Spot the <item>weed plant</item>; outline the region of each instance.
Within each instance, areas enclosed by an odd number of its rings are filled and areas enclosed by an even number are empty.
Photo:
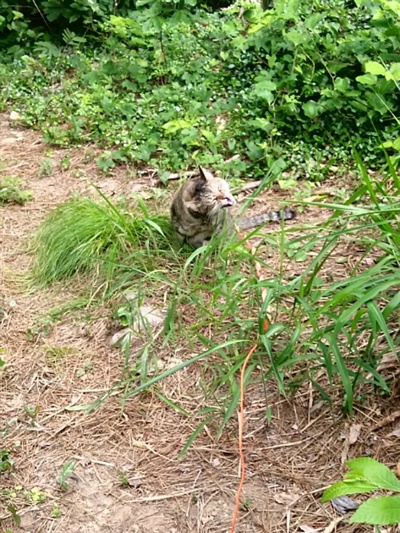
[[[0,182],[0,205],[5,204],[15,204],[24,205],[25,203],[33,198],[32,192],[26,190],[26,184],[21,178],[15,177],[5,176]]]

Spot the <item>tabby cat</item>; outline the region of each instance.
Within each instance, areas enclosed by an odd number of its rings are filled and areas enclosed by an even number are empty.
[[[225,221],[231,219],[229,208],[234,206],[236,202],[231,193],[228,184],[225,180],[216,177],[204,168],[199,167],[199,175],[185,182],[177,191],[172,201],[171,208],[171,220],[176,231],[182,240],[187,240],[195,249],[207,243],[214,233],[221,231]],[[274,211],[246,218],[238,223],[239,228],[246,230],[260,225],[268,221],[277,221],[295,218],[295,212],[288,209],[281,211]]]

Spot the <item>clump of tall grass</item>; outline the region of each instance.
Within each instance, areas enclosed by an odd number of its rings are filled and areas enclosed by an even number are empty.
[[[35,254],[33,273],[34,281],[40,285],[45,285],[61,279],[67,279],[77,273],[99,270],[110,278],[123,259],[129,256],[131,264],[147,270],[150,266],[140,253],[144,249],[152,249],[154,253],[172,249],[172,228],[168,217],[161,215],[149,215],[143,203],[139,201],[139,212],[134,215],[125,212],[103,197],[101,201],[96,202],[88,198],[78,196],[60,205],[53,210],[39,228],[34,237],[32,247]]]

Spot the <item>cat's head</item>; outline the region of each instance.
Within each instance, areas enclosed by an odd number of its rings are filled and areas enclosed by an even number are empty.
[[[194,191],[195,199],[198,201],[203,203],[208,206],[210,210],[214,213],[222,209],[234,206],[236,202],[231,193],[228,183],[223,179],[214,176],[213,174],[202,167],[199,167],[200,177],[197,179]]]

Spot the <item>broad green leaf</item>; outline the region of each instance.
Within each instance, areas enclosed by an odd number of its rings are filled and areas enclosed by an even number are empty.
[[[297,46],[306,42],[308,38],[307,34],[304,32],[297,31],[293,30],[290,31],[286,33],[286,38],[290,41],[296,46]]]
[[[339,62],[331,61],[333,62],[328,62],[328,68],[331,73],[336,74],[341,70],[346,67],[349,66],[349,63]]]
[[[383,143],[382,144],[383,147],[388,148],[392,148],[396,150],[400,150],[400,137],[392,141],[386,141]]]
[[[379,525],[386,525],[395,524],[400,522],[400,496],[381,496],[381,497],[370,499],[363,503],[350,518],[350,523],[361,523]]]
[[[394,80],[399,81],[400,81],[400,63],[393,63],[390,68],[390,72]]]
[[[164,130],[165,129],[167,133],[174,133],[181,129],[188,128],[195,124],[194,123],[194,122],[182,119],[176,119],[178,120],[173,120],[166,123],[162,126]]]
[[[315,29],[315,28],[322,19],[323,21],[324,15],[321,13],[313,13],[306,19],[305,23],[306,27],[311,30]]]
[[[336,90],[343,93],[347,93],[349,89],[350,85],[350,81],[349,78],[341,78],[339,77],[335,79],[335,84],[334,82],[335,88]]]
[[[205,138],[210,144],[215,144],[216,140],[216,135],[212,132],[210,130],[202,129],[201,132],[202,134]]]
[[[386,70],[383,65],[377,62],[373,61],[370,61],[364,64],[365,72],[370,73],[374,75],[384,75],[386,71]]]
[[[319,115],[324,111],[324,107],[312,100],[310,100],[304,104],[303,105],[303,110],[306,116],[307,116],[312,119]]]
[[[360,494],[371,491],[376,489],[376,484],[370,483],[360,480],[355,480],[350,482],[342,481],[334,484],[325,490],[322,496],[321,501],[326,502],[335,498],[346,495],[353,494]]]
[[[400,481],[390,469],[381,463],[369,457],[362,457],[350,460],[346,464],[351,469],[351,473],[357,475],[367,481],[376,484],[377,488],[400,491]]]
[[[260,81],[254,85],[253,90],[254,94],[259,97],[265,99],[270,105],[273,101],[274,97],[273,91],[277,90],[276,89],[276,84],[269,80]]]
[[[368,74],[358,76],[356,77],[356,81],[365,85],[369,85],[371,86],[376,84],[377,82],[377,77],[374,75],[370,73],[366,73]]]

